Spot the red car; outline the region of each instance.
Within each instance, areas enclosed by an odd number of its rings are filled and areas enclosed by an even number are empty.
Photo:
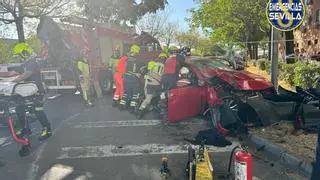
[[[194,58],[187,61],[186,65],[190,71],[189,79],[192,83],[186,86],[176,88],[169,91],[168,98],[168,119],[169,123],[173,123],[181,121],[189,117],[205,114],[212,120],[214,126],[215,126],[219,129],[221,133],[225,134],[228,130],[225,129],[228,123],[222,122],[223,118],[227,118],[231,113],[223,113],[222,119],[213,118],[213,116],[218,115],[213,107],[223,106],[227,106],[226,110],[232,113],[238,113],[243,108],[247,108],[248,113],[243,113],[249,116],[244,115],[233,116],[231,121],[236,121],[238,117],[245,119],[252,119],[249,115],[252,108],[251,109],[245,106],[240,106],[240,102],[238,98],[242,96],[249,97],[257,92],[264,94],[273,93],[275,92],[272,84],[263,78],[245,71],[237,71],[232,68],[225,59],[216,57],[211,57],[209,58]]]
[[[299,87],[296,92],[292,92],[279,87],[277,92],[271,83],[263,78],[245,71],[237,71],[231,68],[227,60],[216,57],[208,58],[194,58],[187,61],[186,65],[190,71],[188,78],[191,82],[191,84],[170,90],[168,96],[168,119],[169,123],[173,123],[181,121],[191,116],[203,115],[211,121],[213,126],[223,135],[228,134],[230,130],[234,132],[247,132],[247,127],[258,126],[267,126],[283,120],[291,121],[296,129],[303,129],[317,127],[320,123],[319,119],[320,115],[320,104],[318,96],[305,94]],[[320,92],[319,88],[316,92]]]

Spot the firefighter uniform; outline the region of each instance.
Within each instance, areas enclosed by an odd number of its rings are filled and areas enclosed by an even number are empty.
[[[124,93],[123,97],[120,102],[121,109],[125,109],[129,102],[130,103],[129,105],[132,111],[134,111],[136,106],[137,106],[140,95],[140,79],[142,75],[142,69],[144,68],[144,64],[141,61],[137,60],[136,55],[140,53],[140,47],[134,44],[131,48],[130,54],[126,62],[126,72],[124,75]]]
[[[119,62],[120,56],[120,52],[118,48],[115,48],[113,52],[113,54],[109,60],[109,64],[108,65],[109,69],[112,73],[113,75],[116,71],[116,69]]]
[[[86,104],[90,106],[92,105],[92,103],[88,94],[89,93],[90,85],[90,75],[89,66],[86,59],[84,58],[79,58],[77,62],[77,66],[80,73],[80,77],[79,75],[80,80],[80,84],[82,92],[83,98]]]
[[[112,104],[116,105],[121,98],[122,100],[122,98],[124,94],[124,86],[123,75],[125,74],[126,70],[126,62],[128,58],[127,56],[122,56],[119,61],[116,67],[116,69],[114,75],[114,80],[116,88],[114,93],[113,100],[114,103]]]
[[[165,53],[161,53],[159,56],[159,57],[158,61],[150,61],[148,64],[148,73],[149,74],[145,75],[145,89],[144,87],[145,98],[141,105],[140,106],[138,115],[140,119],[142,117],[147,107],[148,106],[149,106],[153,98],[160,94],[161,90],[161,85],[160,87],[162,72],[163,72],[164,64],[165,59],[166,61],[167,56]]]
[[[161,86],[162,92],[160,96],[160,100],[159,104],[161,110],[162,120],[166,123],[168,119],[168,113],[167,109],[168,105],[168,99],[167,95],[168,91],[176,87],[178,79],[179,79],[179,71],[183,65],[185,59],[183,55],[178,54],[178,55],[170,57],[171,58],[167,59],[164,65],[163,73],[161,81]]]

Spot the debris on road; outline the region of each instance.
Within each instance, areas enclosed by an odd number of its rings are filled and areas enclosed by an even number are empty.
[[[291,154],[306,161],[311,162],[315,160],[316,143],[317,139],[317,135],[312,133],[302,133],[294,134],[292,133],[294,129],[291,123],[287,122],[281,122],[268,127],[258,128],[256,128],[252,129],[251,133],[256,136],[263,138],[286,150]]]

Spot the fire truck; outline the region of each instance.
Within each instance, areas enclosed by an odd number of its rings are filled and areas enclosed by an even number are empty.
[[[161,52],[161,47],[159,41],[144,31],[139,35],[131,28],[126,28],[113,24],[93,24],[93,28],[87,28],[88,20],[83,18],[72,17],[61,19],[55,22],[52,18],[43,16],[40,20],[37,30],[37,36],[44,44],[42,51],[43,60],[42,79],[48,90],[56,90],[60,91],[71,90],[76,90],[78,86],[78,79],[74,62],[84,51],[89,59],[90,69],[94,82],[98,82],[102,92],[106,93],[112,91],[113,77],[107,65],[109,60],[112,55],[113,48],[116,46],[120,48],[120,53],[125,56],[133,43],[141,46],[141,52],[138,58],[147,63],[148,61],[156,58]]]

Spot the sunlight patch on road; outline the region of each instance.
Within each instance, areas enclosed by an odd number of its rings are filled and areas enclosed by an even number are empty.
[[[73,172],[74,168],[69,166],[58,164],[56,164],[47,171],[41,178],[41,180],[59,180],[63,179]]]
[[[118,157],[133,156],[150,155],[173,154],[184,154],[188,152],[188,144],[182,145],[177,145],[155,144],[144,144],[142,145],[127,145],[123,146],[109,145],[96,146],[74,147],[65,147],[61,148],[60,155],[57,159],[75,159],[96,158]],[[207,146],[210,152],[230,152],[234,147],[239,144],[235,143],[233,145],[225,147]],[[195,148],[199,148],[196,145]]]

